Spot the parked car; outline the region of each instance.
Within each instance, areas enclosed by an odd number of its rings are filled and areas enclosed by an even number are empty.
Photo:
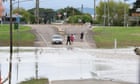
[[[63,44],[63,36],[59,35],[53,35],[52,38],[52,44]]]

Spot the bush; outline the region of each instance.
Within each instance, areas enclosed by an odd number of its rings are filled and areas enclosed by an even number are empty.
[[[89,14],[85,14],[83,15],[78,15],[70,16],[68,19],[68,23],[81,23],[92,22],[92,18]],[[81,20],[81,21],[80,22],[80,20]]]

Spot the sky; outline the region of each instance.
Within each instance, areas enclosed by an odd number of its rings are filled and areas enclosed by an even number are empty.
[[[94,1],[92,0],[40,0],[40,7],[43,8],[47,8],[58,9],[63,8],[68,6],[72,6],[76,8],[79,8],[82,4],[86,7],[94,8],[93,7]],[[20,6],[23,7],[27,9],[34,8],[35,6],[35,0],[32,0],[34,1],[22,2],[20,4]],[[16,5],[18,4],[14,4],[14,7],[18,6]],[[7,5],[7,3],[4,4]],[[8,6],[7,7],[8,9]]]
[[[94,0],[40,0],[40,8],[48,8],[57,9],[64,8],[68,6],[71,6],[75,8],[80,8],[83,3],[83,7],[86,8],[94,8]],[[20,7],[22,7],[26,9],[30,9],[35,7],[35,0],[28,0],[30,1],[26,0],[18,0],[20,1]],[[7,3],[4,3],[6,10],[9,10],[9,2],[5,2]],[[129,0],[125,3],[131,4],[137,0]],[[17,7],[17,3],[16,2],[12,2],[15,4],[13,4],[13,8],[16,8]],[[100,1],[102,0],[96,0],[96,6]],[[124,1],[122,0],[114,0],[117,1]],[[22,1],[27,1],[25,2],[21,2]]]

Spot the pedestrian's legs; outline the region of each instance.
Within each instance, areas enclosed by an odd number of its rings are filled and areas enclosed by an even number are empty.
[[[67,39],[66,45],[68,45],[68,41]]]
[[[71,41],[69,40],[68,39],[66,45],[71,45]]]
[[[71,45],[71,41],[69,41],[70,46]]]

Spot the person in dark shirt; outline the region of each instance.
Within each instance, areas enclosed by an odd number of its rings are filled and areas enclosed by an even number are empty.
[[[85,33],[81,32],[80,37],[81,40],[83,40],[84,36],[84,34]]]
[[[69,45],[67,44],[71,45],[70,34],[69,36],[68,34],[67,39],[66,45]]]

